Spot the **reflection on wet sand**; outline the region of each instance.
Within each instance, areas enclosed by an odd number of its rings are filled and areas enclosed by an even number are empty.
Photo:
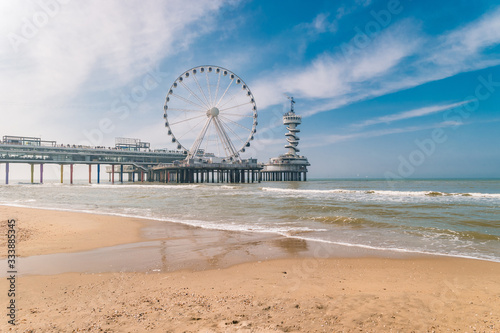
[[[277,247],[281,247],[283,249],[288,253],[295,255],[301,252],[306,251],[309,249],[307,241],[303,240],[304,239],[288,238],[281,238],[276,240],[275,239],[274,243]]]
[[[211,230],[174,223],[150,221],[142,232],[146,241],[101,248],[93,250],[73,253],[63,253],[34,256],[19,258],[19,262],[21,275],[29,275],[36,274],[41,275],[74,272],[99,273],[104,272],[167,272],[181,269],[202,270],[227,267],[237,264],[247,262],[283,258],[308,257],[337,257],[366,256],[370,253],[361,249],[349,249],[347,252],[345,247],[322,243],[312,242],[296,238],[289,238],[269,233],[252,233]]]

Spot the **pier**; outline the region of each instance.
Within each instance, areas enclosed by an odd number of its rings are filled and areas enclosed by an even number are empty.
[[[155,181],[165,183],[250,183],[259,182],[263,179],[260,171],[263,167],[258,165],[257,160],[251,159],[232,163],[214,163],[194,162],[191,160],[184,161],[181,163],[175,163],[167,165],[159,165],[152,168],[149,172],[149,178]]]
[[[30,164],[31,183],[35,183],[35,166],[39,167],[40,184],[44,182],[44,165],[55,164],[60,165],[60,182],[64,184],[64,168],[69,166],[70,170],[69,184],[73,184],[74,165],[88,165],[88,182],[92,184],[93,178],[92,171],[96,170],[95,181],[99,184],[101,180],[101,167],[104,166],[110,183],[115,183],[115,177],[122,184],[126,174],[129,181],[172,183],[251,183],[265,181],[306,181],[309,163],[307,158],[298,154],[299,132],[298,126],[302,123],[302,116],[295,114],[293,97],[289,97],[292,109],[283,116],[283,123],[288,131],[285,135],[287,152],[279,157],[271,158],[268,163],[258,163],[256,159],[243,159],[242,156],[250,146],[257,131],[258,117],[255,99],[247,84],[234,73],[220,66],[203,65],[194,67],[182,73],[173,83],[167,93],[163,107],[164,126],[172,144],[177,150],[158,149],[152,150],[149,143],[130,138],[116,138],[114,147],[73,145],[44,140],[36,137],[4,136],[0,144],[0,163],[5,163],[5,183],[8,184],[11,164]],[[191,138],[182,144],[178,139]],[[197,75],[203,79],[198,81]]]
[[[89,147],[77,145],[59,145],[54,141],[46,141],[33,137],[4,136],[0,144],[0,162],[6,165],[5,183],[8,184],[11,164],[29,164],[31,172],[31,183],[35,183],[35,166],[39,167],[39,182],[44,183],[44,164],[55,164],[60,165],[60,182],[64,183],[64,167],[70,167],[70,184],[73,184],[74,172],[74,165],[89,165],[88,174],[89,184],[93,181],[92,166],[96,169],[95,181],[100,184],[101,176],[101,166],[106,165],[112,167],[115,172],[111,172],[111,182],[114,183],[116,172],[120,182],[124,182],[124,174],[128,174],[129,181],[135,181],[136,177],[140,181],[146,181],[147,170],[157,165],[168,163],[185,158],[185,154],[177,151],[159,150],[148,149],[149,145],[136,139],[131,143],[124,143],[123,138],[117,138],[115,147]]]

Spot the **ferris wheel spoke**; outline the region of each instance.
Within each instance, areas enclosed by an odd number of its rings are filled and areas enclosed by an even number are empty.
[[[195,119],[205,116],[206,118],[206,114],[204,114],[190,118],[185,119],[174,123],[170,123],[170,126],[176,125],[180,123],[181,123]]]
[[[202,104],[208,109],[209,108],[208,105],[206,105],[204,101],[195,94],[183,81],[181,81],[181,85],[187,90],[191,93],[192,97],[193,96]]]
[[[216,107],[218,107],[220,103],[225,96],[230,87],[234,81],[234,79],[231,79],[230,83],[229,84],[221,97],[216,105]]]
[[[235,137],[241,141],[241,143],[245,144],[246,142],[245,140],[241,139],[241,137],[232,130],[228,125],[223,122],[220,122],[223,126],[229,130]]]
[[[205,109],[205,107],[188,99],[185,98],[177,94],[172,93],[172,97],[173,96],[182,100],[192,105],[200,107],[201,109]]]
[[[208,71],[205,71],[205,74],[207,85],[209,96],[210,103],[209,103],[211,107],[213,104],[211,90],[211,86],[210,81],[208,75]]]
[[[191,126],[189,131],[185,131],[183,134],[178,137],[177,138],[177,139],[181,139],[187,134],[194,129],[198,128],[201,123],[205,121],[205,119],[201,119],[200,121],[195,124],[196,125]]]
[[[230,97],[232,98],[230,98],[222,104],[220,104],[218,108],[222,108],[226,105],[230,103],[230,102],[234,100],[237,95],[235,94],[234,94]]]
[[[221,72],[219,72],[217,84],[214,98],[214,101],[217,101],[219,91],[220,83],[221,76]]]
[[[224,115],[225,116],[229,116],[244,117],[252,118],[255,116],[253,115],[244,115],[229,113],[224,112],[223,116]]]
[[[194,110],[190,109],[174,108],[168,108],[169,111],[173,111],[190,112],[194,112],[206,114],[206,111],[204,110]]]
[[[196,77],[196,75],[193,75],[193,79],[194,79],[198,87],[198,88],[202,94],[208,106],[209,109],[211,104],[210,102],[207,98],[204,91],[203,90],[200,85]]]
[[[221,115],[219,115],[219,117],[224,119],[225,120],[230,122],[250,132],[252,131],[252,130],[232,120],[228,118]]]
[[[227,108],[223,109],[219,109],[220,112],[227,110],[228,110],[240,107],[248,104],[252,104],[252,102],[250,101],[242,104],[237,105]]]

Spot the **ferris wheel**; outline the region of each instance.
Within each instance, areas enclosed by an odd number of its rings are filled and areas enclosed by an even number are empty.
[[[167,93],[164,109],[165,126],[173,143],[177,144],[177,149],[184,151],[188,159],[197,156],[212,155],[230,160],[239,160],[241,155],[249,146],[256,132],[257,120],[257,107],[252,93],[244,81],[234,73],[222,67],[205,65],[192,68],[186,71],[175,80]]]

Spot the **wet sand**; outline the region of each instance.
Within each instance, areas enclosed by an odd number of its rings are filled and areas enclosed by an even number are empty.
[[[303,332],[375,332],[480,331],[491,332],[500,331],[500,264],[483,261],[441,257],[403,257],[399,254],[383,254],[354,248],[335,247],[265,234],[226,232],[193,228],[177,224],[147,220],[8,207],[0,207],[2,229],[7,218],[17,218],[18,250],[24,257],[20,258],[16,300],[18,325],[11,327],[4,316],[0,323],[0,330],[47,332],[91,331],[124,332],[199,332],[264,332],[268,331]],[[4,277],[0,282],[0,304],[7,304],[7,282]],[[0,247],[6,248],[4,237]]]

